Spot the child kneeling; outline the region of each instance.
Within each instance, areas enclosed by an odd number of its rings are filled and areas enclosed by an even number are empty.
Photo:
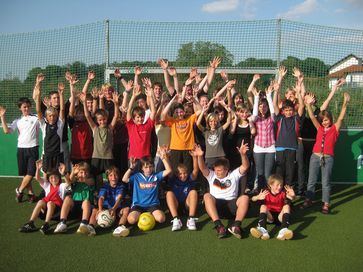
[[[258,224],[257,228],[251,228],[250,232],[254,238],[260,238],[263,240],[268,240],[270,237],[265,223],[275,223],[279,224],[282,223],[281,228],[276,238],[280,240],[290,240],[293,236],[293,232],[288,229],[290,222],[289,223],[290,213],[291,210],[290,205],[291,201],[295,198],[295,193],[291,186],[287,185],[283,186],[283,180],[281,176],[277,174],[269,176],[268,183],[268,190],[263,190],[257,195],[252,197],[252,201],[262,201],[263,203],[260,207],[260,212]]]
[[[88,227],[89,232],[89,236],[93,236],[97,234],[95,228],[97,222],[97,218],[98,214],[107,209],[109,210],[111,216],[120,216],[118,227],[113,231],[113,236],[118,237],[124,237],[128,236],[130,231],[126,226],[127,221],[127,217],[129,213],[129,208],[124,199],[125,193],[125,188],[124,184],[120,183],[119,180],[120,176],[118,168],[114,166],[112,166],[106,170],[106,174],[108,182],[104,183],[99,192],[98,199],[98,209],[94,208],[91,215]]]

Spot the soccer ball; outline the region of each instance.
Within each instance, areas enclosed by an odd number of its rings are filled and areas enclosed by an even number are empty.
[[[102,212],[98,213],[96,220],[98,225],[103,228],[106,228],[111,227],[115,220],[115,217],[110,214],[109,210],[103,210]]]
[[[153,216],[150,212],[144,212],[146,213],[142,213],[139,217],[138,224],[139,229],[143,231],[148,231],[153,229],[155,225],[155,220]]]

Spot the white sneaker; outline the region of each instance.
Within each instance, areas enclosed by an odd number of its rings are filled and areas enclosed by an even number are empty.
[[[189,231],[190,230],[194,230],[198,229],[196,227],[196,222],[198,219],[199,218],[190,217],[187,221],[186,225]]]
[[[284,228],[280,230],[276,238],[280,240],[288,240],[292,239],[293,235],[293,232],[287,228]]]
[[[96,231],[95,231],[94,227],[89,224],[86,226],[88,230],[88,236],[95,236],[96,235]]]
[[[59,222],[54,231],[54,233],[63,233],[67,232],[67,225],[65,223],[61,222]]]
[[[181,229],[182,227],[182,223],[180,219],[179,218],[175,218],[171,221],[173,225],[172,226],[172,231],[176,231]]]
[[[88,226],[87,228],[87,224],[81,223],[80,224],[80,225],[78,229],[77,228],[77,233],[80,234],[84,234],[88,235],[89,233],[90,232]]]
[[[270,237],[268,232],[265,228],[257,226],[259,227],[255,228],[251,228],[250,231],[251,235],[254,237],[259,239],[260,237],[263,240],[268,240]]]
[[[118,226],[115,230],[114,229],[113,236],[118,237],[125,237],[129,235],[130,231],[130,230],[123,225],[120,225],[122,226]]]

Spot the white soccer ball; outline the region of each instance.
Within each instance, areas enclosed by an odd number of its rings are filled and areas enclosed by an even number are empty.
[[[115,220],[115,217],[110,214],[109,210],[103,210],[102,212],[98,213],[96,220],[97,220],[97,223],[100,227],[105,228],[111,227]]]

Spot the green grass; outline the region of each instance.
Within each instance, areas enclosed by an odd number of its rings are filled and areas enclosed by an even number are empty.
[[[363,185],[346,186],[334,186],[332,200],[332,214],[323,216],[320,212],[320,203],[305,211],[294,210],[291,227],[295,235],[291,241],[279,241],[275,238],[265,241],[255,239],[246,233],[241,241],[231,236],[221,240],[217,239],[213,225],[204,212],[200,215],[198,225],[199,230],[195,232],[187,231],[171,232],[169,222],[149,232],[141,232],[135,228],[127,238],[114,238],[111,230],[104,230],[95,237],[80,236],[75,234],[79,222],[73,222],[67,234],[45,236],[38,232],[26,234],[18,232],[18,228],[27,221],[35,204],[26,203],[16,204],[14,189],[20,180],[1,178],[0,183],[0,196],[2,200],[3,213],[0,222],[0,271],[41,271],[45,269],[53,271],[362,271],[363,232],[361,227],[363,222]],[[246,230],[257,224],[257,207],[252,205],[243,226]],[[270,233],[274,238],[278,229],[274,229]],[[40,226],[41,221],[37,221],[35,225]],[[57,222],[52,222],[53,229]]]

